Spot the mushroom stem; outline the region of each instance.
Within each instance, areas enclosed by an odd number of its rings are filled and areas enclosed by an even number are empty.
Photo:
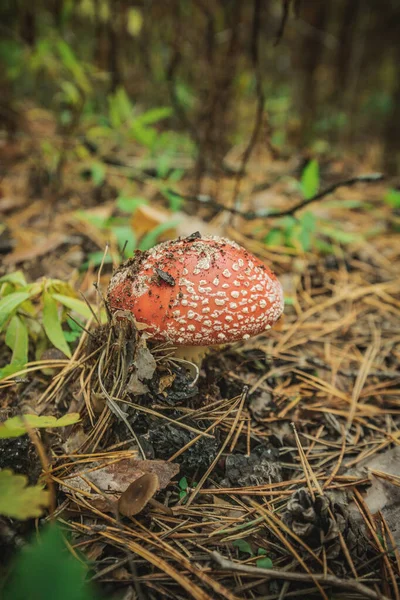
[[[210,353],[212,346],[180,346],[175,349],[173,358],[186,361],[192,363],[198,367],[200,367],[205,357]]]
[[[154,499],[155,498],[151,498],[148,502],[148,505],[152,506],[155,509],[164,514],[171,516],[173,516],[173,512],[171,508]]]

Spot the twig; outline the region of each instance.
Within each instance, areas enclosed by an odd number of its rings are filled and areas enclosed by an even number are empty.
[[[180,194],[170,188],[168,192],[185,200],[192,201],[203,204],[207,204],[217,209],[226,211],[239,216],[246,220],[250,220],[266,218],[278,218],[293,215],[298,211],[312,203],[322,199],[332,193],[337,189],[341,187],[349,187],[358,183],[374,183],[384,180],[384,175],[380,173],[372,173],[358,176],[342,181],[333,184],[310,198],[301,201],[289,208],[281,211],[273,209],[267,209],[256,211],[242,211],[233,207],[228,207],[221,204],[210,196],[206,195],[189,196]]]
[[[277,46],[281,40],[283,36],[284,30],[288,19],[291,0],[283,0],[282,15],[281,20],[274,44],[274,46]]]
[[[349,579],[345,580],[329,574],[319,574],[297,573],[274,569],[265,569],[237,563],[226,559],[216,551],[212,551],[211,555],[215,562],[223,569],[253,575],[261,576],[268,579],[281,579],[287,581],[305,582],[316,581],[322,584],[342,589],[350,590],[372,600],[389,600],[387,597],[370,589],[366,586],[358,581]]]
[[[255,118],[252,132],[247,146],[244,152],[241,165],[237,174],[233,197],[235,201],[238,197],[242,178],[246,171],[246,167],[254,149],[261,129],[264,111],[265,97],[263,89],[261,69],[259,63],[259,43],[261,20],[261,0],[254,0],[253,14],[252,33],[251,58],[256,81],[256,90],[257,104]]]

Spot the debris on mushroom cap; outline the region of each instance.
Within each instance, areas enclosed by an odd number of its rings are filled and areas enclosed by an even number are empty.
[[[118,502],[118,511],[125,516],[133,516],[141,512],[155,493],[158,488],[158,476],[154,473],[150,472],[143,475],[131,483],[125,491],[121,495]]]
[[[111,311],[122,309],[130,311],[134,314],[136,321],[149,324],[147,331],[155,340],[166,341],[176,345],[200,346],[226,343],[248,338],[268,329],[279,317],[283,310],[283,294],[281,285],[275,275],[257,258],[233,241],[215,236],[203,237],[192,235],[187,238],[164,242],[145,252],[137,251],[134,257],[120,266],[114,274],[109,285],[107,299]]]

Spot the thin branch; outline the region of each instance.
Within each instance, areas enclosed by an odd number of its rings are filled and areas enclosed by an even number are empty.
[[[284,30],[288,19],[291,0],[283,0],[282,15],[280,25],[274,42],[274,46],[277,46],[281,40],[283,36]]]
[[[208,205],[220,210],[226,211],[239,216],[246,220],[251,220],[267,218],[278,218],[286,216],[293,215],[298,211],[312,203],[320,200],[331,194],[337,189],[341,187],[349,187],[359,183],[374,183],[384,180],[384,175],[380,173],[374,173],[357,176],[343,181],[335,183],[308,199],[302,200],[285,210],[265,209],[257,211],[242,211],[236,208],[223,205],[210,196],[206,195],[189,196],[180,194],[170,188],[168,192],[182,199]]]
[[[215,562],[223,569],[251,575],[256,575],[268,579],[279,579],[287,581],[305,582],[316,581],[324,585],[335,587],[341,589],[350,590],[372,600],[389,600],[385,595],[376,592],[365,585],[355,580],[347,579],[349,580],[341,579],[331,574],[319,574],[297,573],[274,569],[266,569],[238,563],[225,559],[222,555],[215,551],[210,554]]]

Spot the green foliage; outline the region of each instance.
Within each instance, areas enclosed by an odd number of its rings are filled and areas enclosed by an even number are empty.
[[[303,252],[315,251],[316,250],[325,253],[330,253],[334,252],[335,244],[341,244],[345,245],[360,242],[364,239],[362,235],[351,232],[344,231],[339,223],[335,226],[332,222],[324,219],[317,219],[313,213],[306,212],[297,218],[291,216],[287,216],[276,220],[276,224],[268,233],[263,242],[268,246],[273,247],[275,246],[293,248]]]
[[[317,161],[313,158],[306,166],[303,171],[301,178],[301,191],[304,199],[309,199],[315,195],[318,191],[320,183],[319,169],[319,165]]]
[[[31,486],[27,486],[27,480],[26,476],[13,473],[11,470],[0,470],[0,515],[22,520],[41,516],[44,508],[48,505],[50,500],[49,493],[43,489],[42,485]],[[0,439],[12,438],[21,436],[27,433],[29,429],[34,428],[63,427],[77,423],[80,419],[79,413],[69,413],[58,419],[52,416],[28,414],[21,417],[17,416],[11,418],[0,424]]]
[[[28,428],[32,428],[65,427],[77,423],[80,419],[79,413],[69,413],[58,419],[56,417],[43,415],[40,416],[32,414],[27,414],[22,417],[17,416],[8,419],[4,422],[0,424],[0,439],[11,438],[18,437],[27,433]]]
[[[345,245],[363,241],[363,235],[344,231],[342,224],[335,224],[323,218],[318,218],[309,210],[297,217],[290,215],[274,220],[275,225],[264,238],[264,243],[270,247],[284,247],[293,248],[302,252],[319,251],[325,253],[334,253],[335,244],[341,244]],[[312,160],[306,166],[301,176],[300,186],[301,192],[306,201],[317,194],[320,185],[319,168],[317,160]],[[359,202],[346,203],[348,208],[359,208]]]
[[[3,600],[43,600],[47,598],[54,598],[58,600],[94,600],[95,597],[91,588],[85,581],[87,568],[82,560],[78,560],[72,555],[67,547],[62,533],[58,526],[51,524],[44,531],[36,541],[22,550],[11,571],[10,580],[4,591]]]
[[[184,477],[180,479],[179,484],[178,484],[180,489],[179,496],[179,497],[181,500],[186,498],[188,494],[188,490],[187,492],[189,486],[188,481],[186,477]]]
[[[41,485],[31,486],[27,486],[27,477],[23,475],[15,474],[9,469],[0,470],[0,515],[21,520],[38,517],[43,513],[43,509],[48,506],[50,498],[49,492],[45,491]]]
[[[256,556],[261,557],[256,560],[256,566],[260,568],[272,568],[273,564],[271,559],[267,557],[267,551],[263,548],[258,548]],[[244,539],[238,539],[233,541],[233,546],[237,548],[241,553],[250,555],[251,557],[255,556],[254,552],[250,544]]]
[[[184,478],[181,478],[178,484],[180,490],[179,493],[179,497],[183,504],[186,502],[190,491],[196,487],[197,483],[193,482],[190,486],[186,477],[182,477]]]
[[[400,208],[400,190],[393,189],[389,189],[391,190],[388,190],[384,198],[385,203],[392,207],[396,209]]]
[[[262,558],[258,558],[256,562],[256,566],[260,568],[264,568],[269,569],[273,567],[273,563],[271,559],[270,558],[266,556],[267,552],[266,550],[262,548],[258,548],[257,555],[261,557]]]
[[[12,354],[9,364],[0,369],[0,378],[6,377],[23,369],[28,360],[29,341],[30,339],[37,349],[43,349],[51,344],[63,352],[66,356],[70,356],[71,352],[63,331],[63,326],[67,317],[67,309],[87,319],[91,316],[91,312],[84,302],[76,298],[76,293],[68,283],[54,279],[44,279],[40,281],[28,284],[22,272],[16,271],[0,278],[0,332],[5,331],[5,341]]]
[[[234,540],[233,545],[234,547],[238,548],[239,551],[245,554],[249,554],[250,556],[254,555],[253,551],[250,545],[246,540],[242,539],[236,539],[238,540]]]
[[[119,196],[116,201],[116,211],[123,213],[122,216],[115,214],[109,217],[101,217],[88,211],[79,211],[75,214],[79,219],[88,222],[95,227],[108,236],[113,237],[117,244],[118,250],[118,254],[113,256],[106,256],[106,262],[113,262],[118,263],[132,255],[136,249],[144,251],[149,249],[158,243],[160,236],[167,230],[172,229],[178,225],[178,220],[167,221],[156,226],[139,240],[131,226],[131,220],[137,208],[142,205],[147,205],[148,201],[144,198],[140,197],[135,197]],[[94,266],[99,266],[103,260],[104,252],[94,252],[89,255],[90,260]]]

